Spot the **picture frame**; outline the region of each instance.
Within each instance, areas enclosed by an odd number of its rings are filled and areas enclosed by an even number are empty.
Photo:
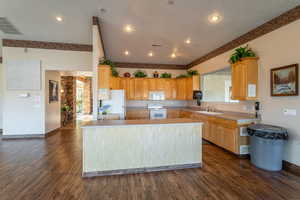
[[[299,69],[298,64],[291,64],[293,65],[289,65],[281,67],[271,69],[271,74],[270,78],[271,82],[271,96],[298,96],[299,94]]]
[[[58,87],[59,89],[58,81],[50,80],[49,81],[49,103],[56,102],[59,100],[58,93]]]

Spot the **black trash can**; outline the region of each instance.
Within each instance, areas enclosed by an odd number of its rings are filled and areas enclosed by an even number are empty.
[[[288,134],[287,130],[281,127],[263,124],[253,124],[248,127],[247,130],[250,136],[250,151],[251,163],[257,167],[260,168],[271,171],[280,171],[282,168],[283,153],[285,140],[289,139],[288,138]]]

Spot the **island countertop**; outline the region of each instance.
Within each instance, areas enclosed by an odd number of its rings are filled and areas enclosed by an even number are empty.
[[[82,126],[82,128],[102,127],[105,126],[105,127],[114,126],[122,126],[141,125],[153,125],[170,124],[174,124],[193,123],[202,123],[201,120],[186,118],[177,118],[173,119],[169,119],[151,120],[97,120],[91,121]]]

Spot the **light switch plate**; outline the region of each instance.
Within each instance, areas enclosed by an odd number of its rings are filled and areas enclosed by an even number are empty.
[[[296,116],[297,114],[296,110],[294,109],[284,109],[283,113],[285,114],[283,115],[290,116]]]

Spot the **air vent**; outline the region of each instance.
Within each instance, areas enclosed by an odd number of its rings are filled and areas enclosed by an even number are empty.
[[[22,35],[20,34],[22,33],[18,31],[13,24],[9,22],[7,18],[1,17],[0,18],[0,29],[3,33],[8,34]]]
[[[161,47],[161,45],[159,44],[152,44],[153,47]]]

